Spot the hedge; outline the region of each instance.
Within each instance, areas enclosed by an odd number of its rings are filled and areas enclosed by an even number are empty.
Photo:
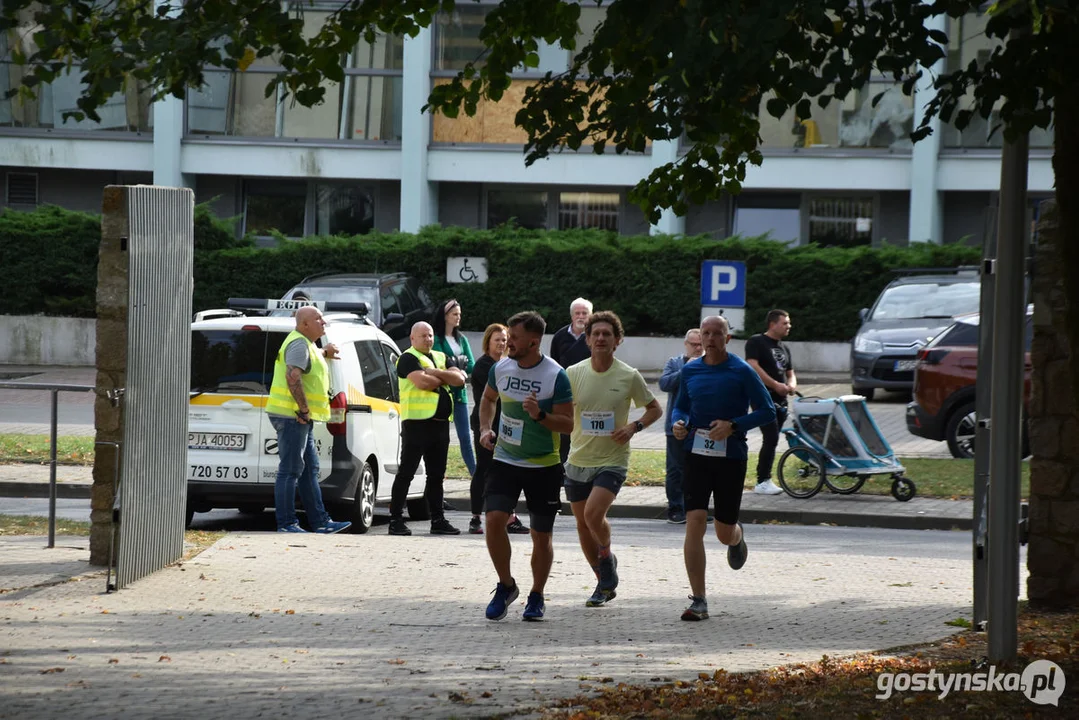
[[[630,335],[679,335],[699,323],[700,267],[706,259],[742,260],[747,264],[747,330],[762,330],[767,311],[778,306],[793,314],[793,340],[846,341],[857,331],[859,309],[870,305],[893,276],[891,269],[903,267],[951,267],[977,263],[981,253],[977,248],[920,244],[907,248],[821,248],[813,245],[789,249],[782,244],[762,238],[716,240],[706,237],[624,236],[598,231],[533,231],[509,228],[489,231],[430,227],[415,235],[400,233],[283,241],[275,248],[227,247],[248,242],[231,240],[231,231],[202,208],[196,227],[194,310],[223,306],[228,297],[279,297],[305,276],[321,272],[406,272],[420,278],[437,300],[454,297],[464,306],[463,329],[478,330],[521,309],[538,309],[554,330],[567,322],[569,303],[579,295],[591,299],[596,307],[617,311]],[[48,230],[51,245],[61,246],[51,263],[23,262],[20,275],[36,289],[2,312],[92,315],[97,240],[92,230],[93,216],[49,208],[30,213],[5,212],[0,218],[0,260],[12,254],[33,254],[36,245],[30,232],[9,232],[9,227],[38,226]],[[483,284],[447,284],[444,275],[448,256],[486,256],[489,281]],[[60,288],[47,280],[62,255],[68,284]],[[75,256],[81,259],[81,272],[73,272]],[[67,240],[60,227],[74,227]],[[56,300],[58,291],[68,300]]]

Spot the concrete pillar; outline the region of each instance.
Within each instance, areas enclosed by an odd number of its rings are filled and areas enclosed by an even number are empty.
[[[650,226],[649,231],[650,235],[666,234],[671,235],[685,235],[685,217],[677,216],[671,209],[665,209],[662,213],[658,223]],[[652,146],[652,168],[654,169],[678,160],[678,149],[679,141],[671,140],[653,141]]]
[[[402,114],[400,230],[404,232],[417,232],[421,227],[438,222],[437,184],[428,180],[427,153],[431,135],[431,115],[420,110],[426,103],[431,89],[430,74],[432,63],[432,37],[430,28],[423,28],[415,38],[405,36],[403,50],[403,83]]]
[[[184,130],[184,101],[169,95],[166,99],[155,102],[152,107],[154,136],[153,141],[153,185],[171,187],[187,187],[194,190],[194,177],[181,173],[181,146]]]
[[[911,162],[911,183],[909,225],[908,236],[910,242],[931,242],[939,244],[943,241],[941,197],[937,183],[937,170],[940,147],[941,124],[939,118],[935,117],[928,123],[933,133],[914,145]],[[945,72],[947,63],[942,58],[930,70],[926,70],[916,85],[913,98],[914,110],[913,127],[918,129],[925,115],[925,106],[936,93],[933,87],[933,78]],[[944,32],[948,29],[946,15],[938,15],[926,19],[926,27]],[[932,0],[922,0],[928,4]]]
[[[187,187],[194,190],[194,176],[183,176],[181,169],[181,147],[185,124],[184,112],[186,107],[184,101],[170,95],[153,103],[150,110],[153,129],[153,184],[158,186],[173,187]],[[174,18],[184,10],[182,0],[171,0],[168,14]]]

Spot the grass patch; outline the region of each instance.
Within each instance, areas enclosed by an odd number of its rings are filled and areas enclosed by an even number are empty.
[[[50,462],[50,439],[48,435],[29,435],[5,434],[0,436],[0,462],[15,462],[46,463]],[[94,459],[94,437],[60,436],[57,440],[57,461],[64,464],[93,465]]]
[[[29,535],[48,535],[48,518],[43,516],[0,515],[0,536]],[[56,518],[56,534],[71,536],[88,536],[90,531],[90,523]]]
[[[42,516],[0,515],[0,536],[13,536],[20,535],[43,536],[48,534],[48,517]],[[184,540],[185,546],[182,560],[188,560],[197,555],[227,534],[223,531],[186,530]],[[89,537],[91,524],[87,522],[56,518],[56,535]]]
[[[907,476],[916,484],[919,496],[954,499],[973,497],[974,461],[961,459],[915,458],[901,458]],[[49,437],[42,435],[0,435],[0,462],[32,462],[47,463],[49,459]],[[665,482],[666,453],[662,450],[634,449],[632,453],[626,485],[663,486]],[[66,436],[58,438],[58,461],[67,464],[93,465],[94,457],[94,438]],[[451,446],[448,459],[447,478],[468,478],[468,473],[459,452]],[[890,493],[891,482],[887,476],[879,476],[869,479],[859,493],[886,495]],[[1021,497],[1029,498],[1030,476],[1030,462],[1023,462],[1021,470]],[[754,473],[758,455],[751,453],[749,458],[746,488],[751,490],[755,481]],[[776,459],[785,448],[782,443]],[[778,477],[773,469],[773,479]]]

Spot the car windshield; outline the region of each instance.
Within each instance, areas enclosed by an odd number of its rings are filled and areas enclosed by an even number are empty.
[[[875,305],[870,320],[892,319],[919,319],[948,318],[967,313],[975,312],[979,309],[980,291],[980,283],[975,281],[952,283],[923,283],[894,286],[886,289]]]
[[[191,393],[222,392],[263,394],[268,392],[272,380],[274,360],[287,333],[237,329],[233,330],[192,330],[191,359]]]

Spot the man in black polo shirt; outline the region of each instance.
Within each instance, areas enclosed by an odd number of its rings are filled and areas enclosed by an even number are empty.
[[[787,396],[795,392],[797,381],[789,349],[782,341],[790,332],[791,324],[789,315],[785,310],[775,309],[767,313],[767,332],[752,336],[745,344],[745,359],[754,368],[769,391],[776,410],[776,421],[761,426],[763,441],[758,457],[757,472],[757,484],[754,491],[759,494],[774,495],[784,492],[770,479],[780,432],[788,414]]]

